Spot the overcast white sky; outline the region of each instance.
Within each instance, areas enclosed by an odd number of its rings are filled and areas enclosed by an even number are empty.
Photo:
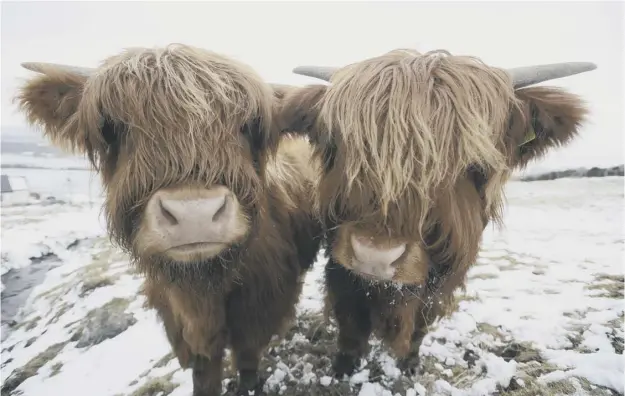
[[[263,77],[272,82],[306,84],[316,80],[291,74],[292,67],[303,64],[341,65],[383,53],[394,48],[409,47],[425,50],[443,48],[457,54],[474,55],[495,66],[508,67],[566,61],[592,61],[598,65],[598,70],[552,82],[583,96],[590,102],[593,114],[582,139],[531,167],[535,169],[599,165],[606,166],[623,162],[624,107],[624,8],[622,2],[390,2],[185,2],[2,2],[1,19],[2,126],[26,125],[11,103],[19,80],[31,74],[20,68],[20,61],[40,61],[95,66],[104,58],[131,46],[157,46],[178,42],[200,46],[235,57],[253,66]]]

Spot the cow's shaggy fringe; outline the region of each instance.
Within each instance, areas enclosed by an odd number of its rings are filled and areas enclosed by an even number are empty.
[[[398,50],[344,67],[334,75],[319,114],[331,133],[342,134],[345,177],[344,190],[336,193],[348,195],[354,184],[363,185],[378,192],[375,202],[361,201],[363,205],[379,205],[383,214],[387,215],[389,206],[406,194],[421,205],[419,228],[423,229],[427,214],[434,202],[437,190],[452,187],[471,165],[480,167],[492,176],[487,187],[487,207],[495,220],[500,218],[503,183],[509,172],[508,162],[500,148],[502,133],[515,97],[510,78],[503,70],[493,69],[474,57],[451,56],[447,51],[434,51],[423,54],[409,50]],[[328,206],[331,216],[335,205],[331,202]]]

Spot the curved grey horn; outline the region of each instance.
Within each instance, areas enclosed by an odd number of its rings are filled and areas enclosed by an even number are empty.
[[[21,66],[29,70],[40,73],[45,74],[51,71],[64,71],[69,73],[86,77],[90,76],[94,73],[96,69],[51,63],[39,62],[26,62],[21,64]]]
[[[566,63],[561,63],[541,65],[522,67],[507,69],[513,80],[515,89],[522,88],[531,85],[546,81],[569,76],[593,70],[597,68],[596,64],[588,62],[568,62]]]
[[[335,67],[313,66],[300,66],[293,69],[293,73],[305,76],[307,76],[323,80],[329,82],[332,76],[339,68]]]

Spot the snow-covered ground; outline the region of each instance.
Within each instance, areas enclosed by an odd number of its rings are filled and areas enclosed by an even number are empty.
[[[334,324],[324,322],[321,314],[323,297],[323,262],[319,260],[307,278],[299,306],[298,319],[285,340],[275,340],[262,362],[268,394],[307,395],[415,396],[420,395],[603,395],[625,393],[623,343],[624,327],[623,270],[624,178],[566,179],[543,182],[510,182],[505,230],[487,229],[480,258],[470,274],[467,293],[461,295],[457,313],[433,326],[421,349],[421,371],[414,379],[400,375],[393,357],[373,338],[370,354],[353,377],[337,381],[331,377],[330,364],[337,333]],[[191,372],[180,370],[154,312],[143,310],[144,298],[137,292],[143,280],[128,267],[127,258],[108,244],[98,203],[2,208],[2,273],[34,262],[31,258],[53,253],[62,264],[51,267],[42,282],[31,291],[2,345],[2,395],[21,394],[28,396],[61,395],[68,396],[157,395],[186,396],[191,394]],[[230,370],[225,374],[224,388],[237,377]]]

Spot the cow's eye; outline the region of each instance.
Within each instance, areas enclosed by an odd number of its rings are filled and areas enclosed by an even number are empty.
[[[243,125],[240,130],[243,135],[249,142],[253,151],[259,151],[262,147],[262,143],[261,122],[259,118],[254,118],[248,122]]]
[[[104,139],[107,145],[112,145],[116,142],[118,137],[115,123],[109,119],[105,119],[103,124],[101,128],[101,132]]]
[[[467,170],[467,174],[469,178],[473,183],[477,191],[482,195],[484,191],[484,187],[488,181],[488,177],[485,171],[480,167],[475,165],[471,165]]]

